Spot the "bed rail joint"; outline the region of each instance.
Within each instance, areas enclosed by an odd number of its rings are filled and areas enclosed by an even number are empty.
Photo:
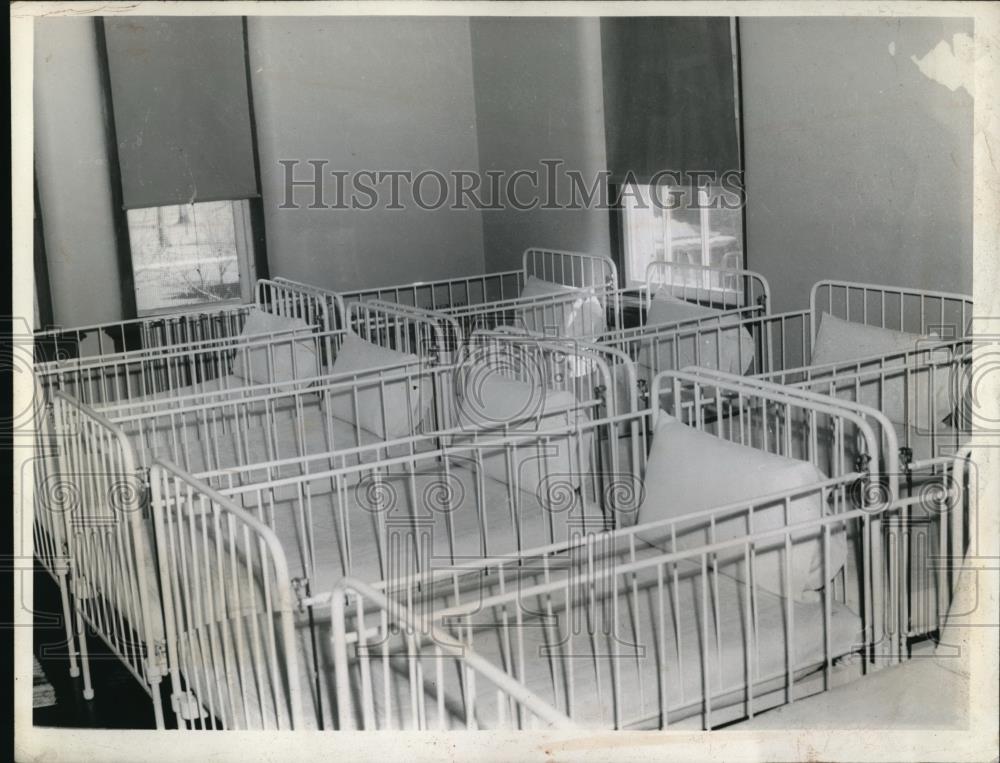
[[[899,448],[899,457],[900,465],[907,473],[911,472],[913,457],[913,451],[911,447],[907,446],[903,446]]]
[[[303,576],[301,577],[293,577],[291,581],[292,590],[296,598],[298,610],[305,613],[312,605],[310,601],[310,582],[308,577]]]
[[[146,673],[150,683],[154,684],[161,679],[167,677],[168,673],[167,656],[167,650],[165,641],[161,640],[157,640],[152,646],[151,654],[146,658],[145,663]]]

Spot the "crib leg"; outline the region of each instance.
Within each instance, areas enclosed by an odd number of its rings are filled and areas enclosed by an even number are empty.
[[[77,608],[76,617],[77,637],[79,641],[80,654],[84,683],[83,695],[85,699],[89,700],[94,697],[94,691],[92,686],[89,665],[89,654],[87,644],[84,619],[81,612]]]
[[[79,677],[80,671],[77,656],[77,647],[73,624],[73,613],[70,606],[67,576],[66,571],[61,571],[58,576],[61,600],[69,662],[69,672],[71,677]]]
[[[165,723],[163,711],[161,692],[161,682],[158,677],[154,681],[151,687],[156,727],[159,730],[165,729]]]

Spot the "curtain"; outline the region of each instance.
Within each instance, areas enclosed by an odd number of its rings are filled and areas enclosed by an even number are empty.
[[[659,18],[605,18],[601,22],[607,154],[613,180],[621,180],[629,171],[641,182],[660,171],[715,171],[740,170],[738,129],[734,90],[733,56],[729,18]]]
[[[123,189],[123,204],[126,209],[254,197],[258,191],[255,177],[242,22],[242,17],[107,17],[104,22],[113,114]]]

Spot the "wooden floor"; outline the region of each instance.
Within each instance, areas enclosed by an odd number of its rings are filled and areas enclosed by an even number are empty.
[[[151,699],[134,678],[97,638],[89,638],[91,676],[95,695],[90,701],[83,699],[83,678],[70,678],[65,651],[65,640],[58,586],[46,572],[36,571],[34,578],[36,625],[34,631],[33,650],[56,694],[56,705],[33,709],[34,725],[53,727],[125,729],[151,729],[155,727]]]

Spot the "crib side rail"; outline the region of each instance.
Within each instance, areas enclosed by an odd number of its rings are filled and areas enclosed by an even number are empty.
[[[524,275],[523,270],[511,270],[478,275],[369,288],[339,292],[345,305],[359,301],[375,300],[436,311],[456,307],[512,298],[518,295],[523,287]]]
[[[581,339],[545,337],[505,327],[492,330],[478,330],[471,336],[459,370],[477,375],[495,373],[521,381],[539,391],[551,392],[561,390],[572,392],[580,402],[603,396],[607,406],[606,412],[601,412],[599,417],[623,414],[638,409],[637,386],[634,365],[628,356],[615,347],[589,342]]]
[[[616,291],[619,287],[618,269],[613,260],[606,256],[537,247],[532,247],[525,250],[522,256],[522,269],[526,277],[533,276],[541,280],[582,288],[593,288],[599,292]]]
[[[770,282],[761,274],[748,269],[722,267],[683,262],[653,261],[647,266],[645,287],[646,308],[658,291],[664,291],[676,298],[725,309],[752,306],[759,306],[762,312],[768,313],[771,302]]]
[[[884,413],[861,403],[834,398],[815,392],[704,368],[689,368],[682,371],[666,371],[654,377],[652,393],[654,425],[661,410],[698,430],[714,433],[718,437],[786,457],[809,461],[826,474],[833,476],[852,471],[859,460],[868,468],[882,471],[886,475],[889,501],[899,497],[898,443],[894,428]]]
[[[589,292],[567,292],[524,297],[518,296],[500,300],[456,307],[446,310],[447,314],[461,326],[466,336],[477,330],[487,330],[500,327],[508,327],[534,332],[544,336],[555,337],[569,336],[583,338],[599,336],[607,330],[607,326],[621,326],[623,317],[624,290],[609,290]]]
[[[33,526],[34,554],[48,572],[56,577],[68,570],[68,552],[63,509],[69,501],[72,506],[73,495],[59,477],[56,442],[52,435],[53,423],[53,405],[46,404],[38,410],[35,420],[34,447],[32,473],[34,480],[34,522]]]
[[[432,310],[373,299],[350,307],[352,328],[361,333],[370,332],[374,326],[376,339],[383,327],[396,323],[395,332],[402,330],[403,336],[414,337],[409,343],[410,350],[423,357],[430,357],[442,362],[459,357],[464,346],[464,335],[458,321],[445,310]],[[410,318],[410,326],[404,328],[406,316]]]
[[[168,462],[156,461],[150,473],[158,567],[163,593],[166,645],[172,690],[172,704],[179,729],[294,729],[303,726],[301,690],[294,630],[293,598],[284,551],[276,536],[262,523]]]
[[[372,665],[381,663],[386,680],[390,680],[389,659],[404,660],[410,712],[402,711],[403,721],[409,728],[446,730],[450,728],[576,728],[570,718],[545,701],[501,667],[479,655],[467,644],[427,621],[417,613],[389,600],[383,593],[360,581],[346,578],[338,583],[330,596],[331,644],[334,663],[339,728],[372,730],[392,727],[392,691],[383,691],[382,682],[372,680]],[[495,712],[486,718],[474,700],[487,687],[495,702]],[[459,674],[462,690],[446,698],[445,672]],[[458,709],[446,708],[446,700],[464,699]],[[361,692],[356,692],[352,672],[360,673]],[[349,632],[348,613],[353,614]],[[394,640],[402,643],[393,649]]]
[[[277,280],[259,279],[254,288],[255,304],[226,305],[214,310],[207,306],[198,310],[150,316],[65,329],[55,328],[35,332],[34,339],[36,365],[89,357],[102,357],[135,350],[145,350],[189,344],[239,336],[249,312],[260,307],[281,316],[299,318],[325,329],[336,328],[331,322],[325,300],[297,284]],[[90,335],[96,339],[96,348],[81,356],[81,345]]]
[[[322,331],[337,328],[337,314],[330,315],[332,308],[335,312],[339,305],[335,300],[331,306],[328,295],[320,290],[291,282],[266,279],[260,279],[257,284],[256,301],[259,308],[281,317],[299,319],[310,325],[319,326]]]
[[[337,292],[310,284],[283,277],[274,277],[270,282],[275,288],[312,295],[316,299],[325,301],[327,306],[327,312],[336,326],[343,327],[346,313],[346,309],[341,295]]]
[[[383,347],[423,358],[446,359],[458,344],[458,330],[452,321],[434,312],[375,300],[351,302],[347,306],[346,328],[366,340]]]
[[[875,373],[894,365],[918,366],[930,363],[939,364],[942,359],[964,354],[971,348],[971,340],[967,338],[944,340],[930,338],[926,341],[915,343],[912,349],[900,350],[888,353],[818,364],[807,364],[783,368],[757,374],[757,378],[785,385],[807,385],[824,380],[832,380],[842,376],[870,373]]]
[[[945,340],[966,336],[973,311],[972,297],[962,294],[839,280],[822,280],[813,285],[810,294],[810,311],[812,315],[813,340],[818,331],[822,312],[844,320],[921,335],[936,333]]]
[[[441,390],[449,388],[454,367],[406,363],[401,365],[279,384],[114,406],[102,411],[132,438],[140,462],[146,464],[158,457],[172,460],[190,472],[311,456],[357,447],[363,443],[422,433],[422,438],[443,428],[451,409],[440,408]]]
[[[807,310],[763,315],[760,306],[746,306],[727,311],[719,315],[609,332],[596,340],[601,344],[614,347],[627,354],[647,376],[647,383],[658,373],[693,365],[751,375],[771,372],[808,362],[811,350],[810,315]]]
[[[900,446],[912,452],[913,438],[927,439],[932,453],[938,444],[956,447],[964,440],[962,418],[969,391],[966,384],[971,358],[971,342],[964,339],[946,343],[936,343],[931,347],[852,362],[804,368],[765,378],[799,389],[812,391],[846,401],[865,404],[882,412],[896,428]]]
[[[242,329],[247,317],[254,305],[228,305],[216,310],[205,309],[177,314],[159,315],[66,329],[55,328],[34,332],[35,361],[36,365],[93,357],[97,358],[136,349],[145,350],[237,336]],[[92,336],[97,346],[82,354],[84,340]]]
[[[340,330],[317,331],[313,326],[245,336],[238,336],[148,350],[140,350],[64,363],[47,364],[35,369],[35,376],[45,393],[60,389],[89,405],[104,406],[156,395],[166,396],[174,390],[185,387],[185,395],[195,393],[200,385],[218,381],[223,390],[318,376],[342,344],[344,332]]]
[[[121,429],[102,416],[60,391],[54,394],[52,439],[58,454],[52,463],[56,471],[47,474],[47,496],[55,491],[64,494],[61,507],[71,572],[73,600],[78,612],[152,695],[157,709],[159,699],[157,685],[162,675],[158,639],[161,617],[148,524],[145,475],[137,468],[134,450]]]

